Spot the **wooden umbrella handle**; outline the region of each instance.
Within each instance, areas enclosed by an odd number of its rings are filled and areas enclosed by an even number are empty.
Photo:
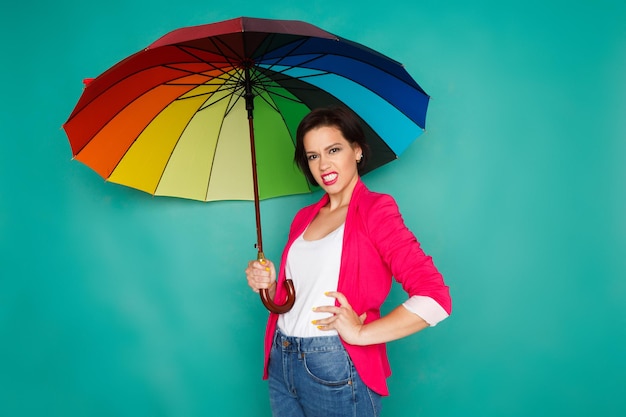
[[[291,279],[286,279],[283,284],[287,293],[287,298],[283,304],[276,304],[270,297],[268,289],[260,289],[260,295],[261,299],[265,307],[271,312],[278,314],[282,314],[288,312],[292,308],[295,301],[295,291],[293,283]]]
[[[265,307],[271,312],[278,314],[282,314],[288,312],[292,308],[295,301],[295,289],[293,283],[291,279],[286,279],[283,285],[287,293],[287,298],[283,304],[276,304],[270,297],[268,289],[261,289],[259,293],[262,301]],[[257,256],[257,261],[262,261],[266,259],[262,250],[259,250]]]

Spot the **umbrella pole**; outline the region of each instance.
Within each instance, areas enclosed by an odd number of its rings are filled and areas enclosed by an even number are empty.
[[[263,250],[260,208],[260,202],[258,181],[255,139],[254,132],[253,111],[254,107],[253,103],[254,97],[252,89],[249,71],[249,67],[245,67],[245,98],[248,117],[253,181],[254,198],[256,222],[257,234],[257,242],[256,246],[258,252],[257,259],[264,262],[265,258]],[[287,297],[284,304],[280,305],[275,303],[271,298],[267,289],[260,289],[260,295],[261,299],[266,308],[273,313],[280,314],[287,312],[292,308],[295,301],[295,290],[291,279],[287,279],[284,283],[285,290],[287,291]]]
[[[264,259],[263,254],[262,232],[260,210],[260,202],[256,161],[256,156],[254,132],[254,128],[253,119],[250,112],[248,118],[249,127],[251,148],[252,170],[254,193],[254,199],[256,223],[257,239],[256,247],[258,251],[260,259]]]

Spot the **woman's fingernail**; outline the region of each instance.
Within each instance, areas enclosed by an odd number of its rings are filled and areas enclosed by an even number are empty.
[[[316,311],[317,307],[312,307],[312,311]]]
[[[311,323],[315,325],[317,324],[317,320],[312,320],[312,322]]]
[[[321,326],[317,326],[317,329],[322,330],[323,330],[323,326],[319,325]]]

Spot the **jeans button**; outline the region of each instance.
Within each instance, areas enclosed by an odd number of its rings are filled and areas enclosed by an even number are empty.
[[[288,347],[290,344],[290,342],[285,340],[284,342],[283,340],[283,344],[282,342],[283,347]]]

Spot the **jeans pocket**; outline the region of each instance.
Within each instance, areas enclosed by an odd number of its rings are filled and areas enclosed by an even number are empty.
[[[309,375],[318,383],[329,386],[339,386],[347,384],[351,379],[351,367],[347,353],[343,350],[338,350],[334,351],[310,352],[303,354],[304,367]]]

